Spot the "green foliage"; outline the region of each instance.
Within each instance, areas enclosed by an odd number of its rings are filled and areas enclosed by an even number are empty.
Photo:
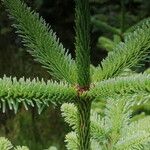
[[[33,107],[35,105],[38,107],[39,113],[43,110],[43,107],[47,105],[48,106],[50,102],[54,104],[57,103],[62,103],[69,100],[70,101],[72,101],[77,97],[75,89],[69,86],[69,85],[62,82],[59,83],[51,81],[44,82],[42,79],[41,82],[38,78],[36,79],[30,80],[32,79],[26,79],[22,78],[18,80],[15,78],[9,78],[5,77],[2,79],[0,79],[0,87],[1,107],[4,113],[7,105],[11,110],[14,109],[16,113],[21,102],[25,107],[27,110],[29,105]]]
[[[131,33],[126,37],[124,42],[120,42],[114,49],[113,52],[109,53],[108,54],[107,58],[105,59],[101,62],[101,66],[98,67],[93,75],[92,80],[94,81],[98,81],[110,78],[116,76],[125,69],[128,68],[134,67],[136,65],[142,60],[146,59],[147,54],[148,56],[150,45],[150,24],[148,23],[149,24],[145,23],[147,24],[143,24],[141,28],[136,30],[135,31]]]
[[[75,132],[71,132],[66,135],[66,139],[67,145],[66,146],[68,150],[77,150],[79,145],[77,138],[77,136]]]
[[[0,149],[3,150],[29,150],[29,148],[25,146],[18,146],[14,147],[11,142],[7,139],[3,137],[0,137]],[[57,150],[57,148],[53,146],[52,146],[47,149],[48,150]]]
[[[0,138],[0,149],[3,150],[8,150],[12,149],[13,146],[12,145],[10,141],[5,138],[1,137]]]
[[[101,22],[100,26],[119,35],[114,38],[115,44],[107,39],[103,39],[106,45],[112,44],[113,49],[98,67],[90,66],[90,52],[89,33],[90,27],[89,0],[76,0],[76,41],[75,45],[76,49],[76,62],[72,60],[70,55],[65,50],[57,38],[55,34],[42,18],[19,0],[2,0],[9,13],[10,17],[16,23],[13,25],[16,29],[20,37],[22,37],[24,45],[28,48],[30,53],[49,70],[51,75],[58,80],[63,80],[61,81],[49,81],[45,82],[38,79],[31,80],[22,78],[18,80],[15,78],[9,78],[5,77],[0,80],[0,92],[1,106],[4,113],[7,106],[8,107],[17,111],[20,103],[24,104],[25,108],[29,105],[33,106],[37,105],[39,112],[42,112],[44,106],[49,106],[49,103],[57,104],[67,102],[72,102],[72,104],[66,104],[62,105],[63,116],[65,117],[65,121],[72,127],[73,131],[66,136],[67,148],[71,150],[94,150],[98,149],[107,150],[118,150],[122,149],[131,150],[135,148],[139,149],[150,141],[149,136],[150,138],[150,121],[149,116],[135,121],[130,119],[132,115],[132,107],[146,102],[149,98],[150,88],[150,77],[147,73],[141,74],[135,74],[128,76],[130,74],[123,75],[126,69],[134,67],[140,62],[148,58],[150,45],[150,24],[149,20],[145,21],[138,27],[134,28],[134,32],[128,33],[122,40],[122,33],[124,29],[123,23],[121,31],[102,22]],[[98,101],[104,103],[103,116],[100,116],[95,110],[91,110],[91,105],[94,100],[95,104]],[[122,11],[122,24],[124,21],[124,15]],[[22,149],[26,147],[15,147],[18,149]]]
[[[3,150],[13,150],[11,149],[16,150],[29,150],[26,146],[22,146],[21,148],[21,146],[13,147],[12,143],[7,139],[3,137],[0,137],[0,149]]]
[[[114,50],[118,43],[119,42],[123,41],[124,43],[124,40],[129,33],[133,32],[139,28],[142,28],[143,24],[149,24],[149,17],[147,18],[145,17],[149,16],[149,15],[145,7],[146,5],[148,8],[149,2],[143,1],[131,1],[121,0],[113,4],[108,2],[104,2],[100,7],[102,7],[106,5],[109,7],[103,7],[105,8],[103,9],[99,9],[98,11],[94,11],[95,14],[91,17],[92,24],[96,27],[97,30],[102,32],[102,37],[101,35],[98,39],[98,43],[97,45],[100,50],[104,49],[105,50],[109,52],[110,51]],[[135,10],[131,9],[129,9],[128,5],[133,5],[135,6]],[[139,69],[138,67],[137,70],[141,69],[140,71],[145,69],[142,65]],[[118,42],[116,42],[116,37],[118,37]],[[145,8],[144,11],[140,8]],[[135,14],[132,12],[136,11],[136,13]],[[110,38],[108,38],[104,37],[106,36]],[[121,5],[120,6],[120,7],[117,6]],[[142,6],[142,7],[140,6],[141,4]],[[106,31],[108,32],[103,32]],[[137,10],[136,8],[137,6]]]
[[[96,27],[104,29],[106,31],[112,32],[113,33],[119,35],[121,34],[121,31],[118,29],[114,27],[113,27],[105,22],[101,21],[97,19],[97,16],[93,16],[95,17],[92,17],[91,21]]]
[[[105,37],[100,37],[98,40],[98,45],[102,47],[103,48],[108,51],[112,51],[114,49],[115,45],[115,43],[111,40]]]
[[[144,117],[146,118],[141,119],[138,121],[136,121],[132,123],[127,127],[126,128],[122,133],[121,138],[116,145],[117,148],[118,146],[118,149],[142,149],[143,147],[144,146],[140,143],[143,143],[144,144],[148,142],[150,137],[150,126],[149,128],[150,118],[148,117]]]
[[[17,146],[14,150],[29,150],[26,146],[22,146],[21,148],[21,146]]]
[[[76,61],[77,65],[78,81],[79,86],[84,87],[88,87],[90,84],[90,46],[89,39],[90,23],[89,6],[89,1],[87,0],[75,0],[76,4],[76,45],[75,43],[76,49]]]
[[[57,148],[53,146],[52,146],[47,149],[45,150],[57,150]]]
[[[112,149],[121,150],[129,150],[140,149],[145,146],[145,145],[150,139],[150,125],[149,127],[150,121],[150,117],[148,116],[142,118],[137,121],[133,121],[129,118],[132,116],[131,106],[132,108],[132,100],[123,98],[121,99],[108,99],[107,102],[106,107],[104,111],[104,117],[100,117],[97,113],[92,110],[91,117],[91,143],[92,143],[91,147],[93,147],[92,150],[102,149],[103,150],[108,150]],[[65,120],[72,128],[75,132],[71,132],[66,136],[66,140],[68,149],[72,149],[77,150],[78,141],[76,133],[76,128],[74,127],[78,124],[77,113],[77,109],[75,105],[71,104],[63,104],[62,107],[62,113],[65,118]],[[98,148],[94,147],[98,146]],[[69,114],[68,112],[69,109]]]
[[[51,75],[57,79],[60,79],[68,81],[69,83],[73,83],[76,81],[75,68],[76,68],[74,62],[71,58],[70,53],[68,56],[68,52],[65,52],[65,50],[63,46],[59,41],[59,40],[56,36],[56,35],[52,30],[48,24],[44,21],[42,17],[38,17],[40,15],[34,12],[28,7],[20,1],[13,0],[9,1],[5,0],[3,2],[7,8],[11,16],[10,18],[15,20],[15,24],[13,26],[18,30],[16,31],[19,35],[19,36],[23,38],[23,42],[26,47],[28,48],[30,53],[34,56],[36,61],[40,62],[44,67],[48,69]]]
[[[149,97],[150,87],[150,76],[145,74],[138,74],[136,75],[132,75],[128,77],[118,77],[106,80],[107,81],[102,81],[98,83],[95,84],[95,87],[92,87],[90,91],[89,90],[89,94],[96,98],[104,98],[120,96],[126,96],[124,95],[132,96],[139,95],[144,98],[144,96],[147,96],[147,98]]]
[[[143,24],[149,24],[150,20],[150,18],[146,18],[142,20],[136,24],[132,26],[128,29],[126,30],[125,34],[128,33],[135,31],[136,29],[142,27]]]
[[[77,129],[78,125],[77,127],[78,119],[78,113],[77,109],[75,105],[70,103],[67,103],[63,104],[61,108],[62,114],[62,115],[65,119],[65,121],[72,127],[73,131],[74,129],[77,133]],[[93,111],[92,110],[91,117],[91,135],[93,139],[99,139],[103,138],[103,130],[104,130],[103,126],[100,126],[101,122],[100,116],[96,113]],[[71,134],[72,135],[74,135],[73,137],[75,137],[75,135],[73,134],[75,133],[70,133],[66,138]]]

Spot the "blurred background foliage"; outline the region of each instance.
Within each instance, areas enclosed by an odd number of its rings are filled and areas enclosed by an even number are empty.
[[[59,109],[60,105],[56,107],[50,107],[45,110],[42,115],[38,115],[35,108],[31,108],[26,112],[24,108],[20,108],[20,110],[16,115],[12,112],[8,110],[6,114],[0,113],[0,136],[4,136],[9,138],[14,144],[25,145],[29,146],[33,150],[40,150],[48,148],[50,146],[55,146],[61,150],[66,149],[63,145],[65,133],[70,129],[64,123],[61,117]],[[33,78],[38,76],[38,77],[46,79],[50,79],[51,78],[47,72],[39,64],[34,62],[32,58],[25,50],[21,43],[21,39],[16,35],[14,30],[11,27],[11,22],[8,18],[3,6],[2,6],[0,2],[0,78],[5,74],[8,76],[17,76],[17,78],[24,76]],[[40,13],[41,16],[49,23],[60,38],[65,47],[69,49],[74,58],[74,2],[73,0],[25,0],[33,9]],[[108,24],[117,28],[117,29],[121,29],[122,23],[122,13],[121,0],[90,0],[91,6],[91,13],[92,17],[98,16],[99,20],[103,21]],[[146,17],[150,16],[150,0],[124,0],[124,7],[125,15],[123,23],[124,30]],[[95,24],[91,23],[92,27],[91,34],[91,45],[92,49],[91,54],[91,62],[96,65],[107,55],[107,51],[99,43],[99,37],[102,36],[112,39],[114,38],[114,34],[103,29],[105,28],[95,26]],[[149,64],[145,63],[143,67],[144,69],[149,67]],[[150,113],[148,109],[146,109],[146,113]]]

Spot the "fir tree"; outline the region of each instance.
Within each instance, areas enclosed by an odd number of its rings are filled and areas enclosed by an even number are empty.
[[[90,39],[89,35],[90,29],[90,21],[89,0],[75,0],[76,4],[76,17],[75,21],[76,27],[76,40],[75,44],[76,50],[76,60],[73,60],[68,52],[60,42],[51,28],[41,17],[25,4],[19,0],[2,0],[2,1],[8,12],[10,17],[14,22],[13,27],[16,28],[16,32],[22,39],[24,45],[32,56],[46,68],[50,74],[55,80],[45,82],[38,79],[26,79],[22,78],[18,80],[14,78],[4,76],[4,77],[0,79],[0,97],[1,107],[4,113],[7,107],[16,111],[22,103],[26,109],[30,106],[37,106],[40,114],[44,107],[53,104],[62,104],[62,113],[66,120],[74,130],[66,136],[67,148],[71,150],[123,150],[142,149],[150,140],[150,117],[145,117],[136,121],[131,120],[132,110],[132,106],[134,106],[149,100],[150,88],[150,75],[146,74],[135,74],[125,77],[120,77],[120,75],[124,69],[133,67],[137,65],[142,61],[146,59],[149,53],[150,43],[150,23],[149,19],[141,23],[125,36],[124,41],[119,43],[113,50],[101,63],[98,67],[90,66]],[[102,117],[91,108],[91,104],[96,101],[103,102],[105,105],[104,114]],[[0,145],[3,150],[8,150],[12,148],[11,143],[7,140],[2,138],[0,141]],[[16,147],[16,150],[24,150],[29,148],[23,147]]]

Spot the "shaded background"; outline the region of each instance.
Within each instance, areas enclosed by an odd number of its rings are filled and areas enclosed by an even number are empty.
[[[13,112],[7,110],[6,114],[0,113],[0,136],[5,136],[9,138],[14,144],[25,145],[29,146],[33,150],[41,150],[50,146],[54,145],[61,150],[65,149],[64,144],[64,138],[66,133],[70,130],[61,117],[59,110],[60,106],[54,107],[49,107],[40,115],[37,114],[36,108],[32,108],[28,111],[21,107],[19,111],[16,116]],[[33,61],[32,57],[28,54],[24,48],[21,43],[21,39],[16,36],[14,29],[11,28],[11,21],[9,21],[6,13],[1,3],[0,4],[0,78],[5,74],[8,76],[15,76],[18,78],[24,76],[33,78],[38,76],[38,77],[46,79],[50,79],[51,78],[47,72],[41,66],[41,65]],[[60,38],[65,47],[69,49],[73,57],[75,57],[74,50],[74,0],[26,0],[29,6],[30,6],[39,13],[49,23]],[[91,0],[91,15],[100,14],[101,19],[116,27],[120,28],[121,9],[120,4],[120,0]],[[137,22],[146,17],[150,15],[150,0],[125,0],[126,15],[125,20],[125,29]],[[107,54],[107,52],[101,48],[97,47],[97,43],[98,37],[104,35],[110,38],[114,36],[111,33],[102,31],[104,29],[99,29],[92,25],[91,34],[91,48],[92,46],[91,55],[91,62],[96,66]]]

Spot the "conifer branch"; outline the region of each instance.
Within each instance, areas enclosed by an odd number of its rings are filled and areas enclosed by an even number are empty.
[[[103,21],[99,20],[100,19],[96,16],[95,16],[91,18],[91,22],[97,27],[103,30],[104,32],[104,30],[107,31],[111,32],[112,33],[116,34],[120,36],[121,35],[121,31],[118,29],[110,25]]]
[[[89,90],[90,84],[91,83],[90,76],[90,40],[89,36],[90,28],[90,15],[89,4],[89,0],[75,0],[76,4],[76,10],[75,8],[76,14],[75,13],[76,21],[75,19],[76,26],[75,31],[76,29],[76,40],[75,44],[76,52],[76,56],[77,76],[77,87],[78,97],[76,101],[76,103],[78,111],[78,117],[77,134],[79,141],[78,150],[90,150],[90,116],[91,106],[91,102],[88,98],[84,98],[83,99],[82,94]]]
[[[148,24],[146,25],[150,24],[150,17],[146,18],[145,18],[137,23],[130,27],[125,31],[125,35],[129,33],[133,32],[139,28],[140,28],[144,25],[142,24]]]
[[[13,147],[12,143],[7,139],[3,137],[0,137],[0,150],[13,150],[11,149],[16,150],[29,150],[28,147],[24,146],[21,146]]]
[[[101,66],[98,66],[95,72],[92,77],[92,80],[95,81],[99,81],[113,77],[118,75],[123,70],[127,68],[130,68],[137,65],[140,61],[145,60],[150,52],[149,50],[150,46],[150,23],[145,23],[147,24],[143,24],[139,30],[139,28],[134,31],[134,32],[129,34],[125,37],[125,41],[117,45],[114,50],[110,53],[108,53],[108,56],[102,61]]]
[[[95,84],[95,87],[91,87],[91,89],[88,94],[93,97],[105,98],[107,99],[109,97],[116,97],[117,95],[122,96],[133,96],[134,94],[141,95],[149,97],[150,91],[150,75],[142,74],[138,74],[136,75],[132,75],[128,77],[120,77],[109,79],[105,81],[101,81],[101,82]]]
[[[88,88],[90,84],[90,41],[89,37],[90,25],[90,18],[89,5],[89,1],[87,0],[75,0],[76,4],[76,21],[75,19],[76,27],[76,44],[75,42],[76,50],[76,59],[77,67],[78,83],[80,87],[83,87]]]
[[[67,142],[66,146],[68,150],[78,150],[79,144],[77,134],[75,132],[71,132],[66,135],[66,139],[65,142]]]
[[[132,101],[130,100],[127,101],[125,98],[120,98],[118,99],[111,99],[107,100],[107,102],[105,112],[105,130],[107,130],[107,138],[108,136],[110,141],[111,141],[108,150],[109,148],[111,149],[116,142],[120,139],[120,136],[123,129],[124,131],[124,127],[128,126],[130,119],[129,119],[131,115],[132,114],[130,109],[132,106]]]
[[[24,108],[28,109],[28,105],[32,106],[36,105],[38,108],[39,113],[42,111],[44,106],[48,106],[50,102],[51,103],[56,104],[65,102],[66,101],[73,101],[77,97],[76,90],[69,85],[62,82],[59,83],[50,81],[45,82],[42,80],[41,82],[39,79],[35,79],[31,80],[32,79],[26,79],[22,78],[18,80],[15,78],[9,78],[5,77],[2,79],[0,79],[0,101],[1,107],[3,112],[5,112],[6,107],[8,107],[16,112],[17,112],[20,103],[21,103],[26,107]]]
[[[65,143],[66,141],[67,143],[67,145],[66,146],[68,150],[78,150],[78,144],[79,146],[77,134],[75,132],[71,132],[67,134],[66,137]],[[96,140],[91,140],[92,145],[91,146],[91,150],[97,150],[101,149],[101,147],[98,142],[94,141]]]
[[[149,142],[150,140],[150,117],[146,117],[142,119],[141,119],[138,121],[136,121],[132,123],[128,126],[122,130],[122,134],[120,139],[116,144],[115,146],[117,150],[127,150],[142,149],[144,145],[145,144]]]
[[[134,148],[140,148],[150,140],[150,120],[148,116],[139,121],[131,121],[131,107],[140,102],[144,102],[150,99],[150,76],[148,73],[142,74],[135,74],[128,77],[115,77],[122,74],[125,69],[133,67],[148,57],[150,45],[150,23],[149,19],[132,28],[133,33],[126,33],[125,35],[124,42],[119,43],[108,55],[108,57],[102,61],[101,66],[96,67],[90,66],[90,42],[89,38],[90,26],[90,21],[89,0],[75,0],[76,4],[76,40],[75,44],[76,50],[76,64],[60,42],[56,35],[40,16],[19,0],[1,0],[8,10],[11,19],[15,21],[14,27],[17,29],[17,33],[23,38],[23,42],[26,47],[29,48],[29,52],[46,68],[48,69],[51,75],[62,82],[45,81],[37,79],[26,79],[22,78],[18,80],[16,78],[6,77],[0,78],[0,106],[4,113],[7,106],[17,112],[19,105],[23,104],[27,110],[29,106],[37,106],[39,113],[50,103],[54,104],[68,102],[74,102],[74,104],[66,104],[62,105],[62,115],[72,128],[75,131],[70,133],[66,136],[67,148],[71,150],[96,150],[94,149],[111,150],[113,149],[118,150],[131,150]],[[93,110],[91,111],[92,100],[95,99],[102,100],[104,98],[106,106],[102,118]],[[122,36],[121,31],[102,22],[95,22],[99,25],[109,31]],[[0,139],[0,149],[5,150],[9,150],[13,148],[12,144],[6,139]],[[110,49],[114,46],[112,41],[102,38],[105,47],[109,44]],[[13,149],[16,150],[28,150],[28,148],[19,146]],[[69,85],[71,84],[77,84],[76,87]],[[122,25],[122,31],[124,31],[124,27]]]
[[[92,111],[91,116],[91,123],[90,127],[91,133],[91,137],[92,139],[97,141],[98,142],[102,141],[102,139],[104,140],[106,138],[105,135],[104,123],[101,119],[100,117],[96,112]],[[74,131],[77,132],[78,124],[78,113],[77,108],[74,104],[68,103],[64,103],[66,104],[63,104],[61,108],[62,114],[62,115],[67,123],[68,123],[70,127],[71,126]]]
[[[18,146],[13,150],[29,150],[29,148],[25,146]]]
[[[51,75],[55,78],[64,80],[70,83],[75,83],[76,81],[76,69],[75,62],[71,59],[71,55],[67,53],[63,46],[59,41],[60,40],[56,37],[56,33],[54,33],[48,24],[46,24],[45,20],[36,13],[29,8],[26,4],[23,3],[19,0],[3,0],[3,3],[7,9],[9,13],[12,20],[14,20],[15,25],[14,23],[13,27],[15,27],[17,31],[16,31],[23,40],[24,45],[28,48],[29,53],[33,56],[34,56],[35,60],[39,62],[46,68],[47,68]]]
[[[0,137],[0,149],[3,150],[10,150],[14,147],[13,146],[9,140],[3,137]]]
[[[116,43],[111,40],[111,39],[101,36],[98,40],[98,46],[99,46],[104,49],[108,51],[109,52],[113,50],[116,44]]]

